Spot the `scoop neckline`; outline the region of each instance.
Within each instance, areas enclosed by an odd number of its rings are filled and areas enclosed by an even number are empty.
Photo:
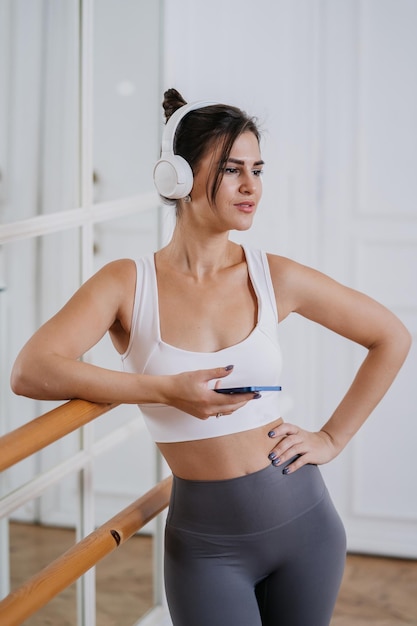
[[[157,274],[155,258],[156,253],[153,253],[151,260],[152,261],[153,277],[153,285],[156,305],[155,309],[156,313],[156,326],[158,337],[158,343],[172,350],[189,354],[204,355],[218,355],[229,350],[240,346],[251,339],[255,333],[259,330],[261,314],[261,302],[257,288],[253,278],[247,252],[244,246],[240,244],[244,254],[249,278],[257,300],[257,320],[255,325],[247,336],[240,341],[224,348],[211,352],[188,350],[169,343],[162,339],[160,320],[159,301]]]

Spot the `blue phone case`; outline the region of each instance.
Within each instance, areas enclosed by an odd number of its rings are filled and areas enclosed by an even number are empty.
[[[245,386],[243,387],[222,388],[214,389],[217,393],[230,394],[236,394],[256,392],[265,391],[279,391],[282,389],[281,386]]]

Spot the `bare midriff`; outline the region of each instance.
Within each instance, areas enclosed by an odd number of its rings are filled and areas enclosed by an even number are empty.
[[[253,473],[268,466],[271,462],[267,457],[278,441],[269,437],[268,433],[283,422],[282,418],[278,418],[269,424],[250,430],[208,439],[168,443],[157,443],[158,447],[171,469],[174,475],[189,480],[223,480]]]

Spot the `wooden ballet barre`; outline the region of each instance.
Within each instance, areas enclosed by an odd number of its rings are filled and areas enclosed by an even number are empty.
[[[69,401],[10,432],[0,438],[0,472],[6,469],[57,440],[70,433],[117,406],[117,403],[109,404],[101,404],[77,399]]]
[[[122,544],[166,507],[169,501],[171,489],[172,478],[170,475],[137,500],[63,554],[19,587],[0,602],[0,625],[5,626],[17,626],[30,616],[41,608],[59,593],[70,585],[105,556]]]

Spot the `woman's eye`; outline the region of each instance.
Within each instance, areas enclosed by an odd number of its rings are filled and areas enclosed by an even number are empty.
[[[234,175],[239,175],[240,173],[240,169],[235,167],[226,167],[224,168],[224,172],[225,174]],[[255,169],[251,171],[252,175],[259,177],[263,174],[263,169]]]

